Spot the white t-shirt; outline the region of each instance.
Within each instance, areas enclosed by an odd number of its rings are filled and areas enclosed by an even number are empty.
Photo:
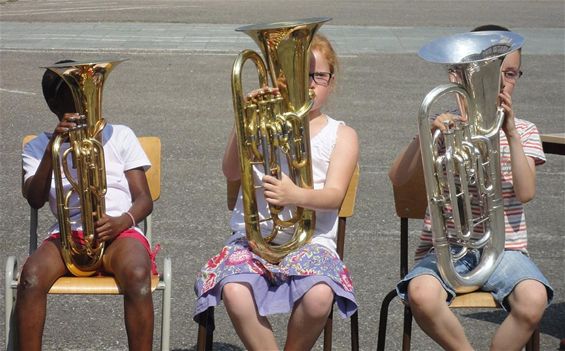
[[[313,183],[313,189],[322,189],[324,186],[331,156],[336,143],[338,126],[346,124],[344,122],[335,120],[329,117],[327,123],[311,140]],[[336,246],[338,215],[338,209],[333,210],[316,210],[316,215],[315,228],[312,242],[322,245],[334,251],[336,250]],[[235,207],[231,217],[230,226],[234,234],[227,241],[228,244],[246,235],[243,208],[243,197],[240,189]],[[270,217],[268,206],[262,188],[256,191],[257,206],[261,219]],[[262,165],[253,167],[254,173],[255,185],[259,184],[264,175]],[[260,226],[263,236],[268,236],[271,232],[271,222],[262,222]],[[275,243],[283,243],[291,238],[292,232],[290,234],[282,233],[277,236]],[[291,218],[291,211],[295,210],[292,206],[285,209],[280,216],[284,219]],[[282,171],[288,175],[288,168],[286,162],[282,162]],[[284,160],[283,155],[280,160]]]
[[[132,202],[128,181],[125,175],[125,171],[140,167],[148,169],[151,164],[133,131],[128,126],[107,124],[102,135],[106,171],[107,191],[105,198],[106,212],[109,216],[119,216],[130,209]],[[22,156],[24,173],[24,182],[35,174],[51,137],[51,133],[42,133],[25,145]],[[72,230],[81,230],[79,202],[78,194],[74,193],[71,197],[70,204],[73,208],[71,214]],[[49,196],[49,202],[52,213],[56,215],[57,211],[55,184],[52,180]],[[64,194],[70,189],[70,184],[61,170],[63,181]],[[57,222],[49,230],[49,234],[60,231]],[[61,155],[70,145],[65,142],[61,147]],[[72,176],[76,178],[76,171],[69,166]],[[70,154],[67,160],[71,160]]]

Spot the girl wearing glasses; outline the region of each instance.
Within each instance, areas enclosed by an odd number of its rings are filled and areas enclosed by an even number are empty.
[[[347,269],[336,253],[336,243],[338,211],[357,163],[359,150],[356,132],[343,122],[332,119],[321,111],[335,86],[337,66],[337,57],[329,41],[321,35],[316,35],[311,43],[310,87],[315,93],[314,104],[309,112],[312,161],[314,186],[312,190],[297,187],[285,173],[281,179],[266,175],[257,167],[254,171],[263,181],[264,191],[257,194],[260,212],[266,211],[267,204],[279,206],[293,205],[316,210],[316,225],[312,241],[287,255],[279,264],[271,264],[250,250],[246,237],[242,206],[241,192],[231,219],[231,228],[234,234],[227,240],[226,246],[202,268],[195,285],[197,300],[195,316],[223,300],[236,332],[248,350],[277,350],[278,345],[267,317],[272,314],[291,312],[284,349],[310,349],[315,343],[325,324],[335,300],[343,317],[350,317],[357,309],[352,283]],[[232,131],[223,160],[223,171],[229,181],[237,180],[241,177],[235,132]],[[273,92],[270,88],[252,92],[247,98],[254,99]]]

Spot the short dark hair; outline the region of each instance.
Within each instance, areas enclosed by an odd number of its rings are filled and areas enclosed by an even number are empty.
[[[508,28],[503,26],[492,24],[485,24],[487,25],[482,25],[477,27],[470,31],[473,32],[492,31],[498,31],[513,32]],[[522,48],[518,49],[519,54],[520,53],[522,52]]]
[[[58,111],[57,106],[57,102],[59,98],[64,94],[62,94],[66,89],[69,94],[65,95],[70,97],[70,89],[60,76],[47,68],[42,79],[42,88],[44,97],[47,104],[50,109],[53,113],[58,114],[63,111]],[[76,62],[70,59],[66,59],[55,62],[55,64]]]
[[[510,32],[510,29],[509,29],[505,27],[493,24],[489,24],[485,25],[482,25],[477,27],[470,31],[472,32],[491,31],[503,31]]]

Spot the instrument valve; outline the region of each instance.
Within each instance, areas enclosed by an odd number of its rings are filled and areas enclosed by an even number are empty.
[[[454,132],[454,128],[452,128],[451,122],[448,120],[444,120],[443,123],[445,127],[445,131],[443,131],[443,134],[453,134]]]
[[[443,207],[445,204],[445,197],[443,196],[435,196],[437,197],[432,197],[430,201],[435,206]]]
[[[468,177],[468,181],[469,185],[476,185],[477,183],[477,174],[475,169],[471,168],[467,170]]]

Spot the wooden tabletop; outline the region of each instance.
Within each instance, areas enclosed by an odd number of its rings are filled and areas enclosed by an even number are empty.
[[[541,139],[543,147],[545,153],[565,155],[565,132],[559,133],[541,134]]]
[[[543,134],[542,133],[541,138],[542,142],[550,142],[560,144],[565,144],[565,132],[561,133]]]

